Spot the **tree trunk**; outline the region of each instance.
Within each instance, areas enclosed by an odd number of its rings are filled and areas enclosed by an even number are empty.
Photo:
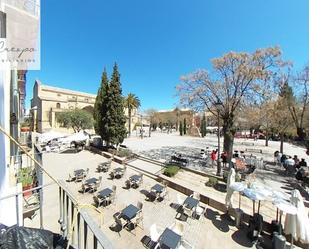
[[[129,138],[131,135],[131,110],[129,107],[128,111],[129,121]]]
[[[280,133],[280,153],[284,154],[283,153],[283,149],[284,141],[284,134],[282,133]]]
[[[265,146],[268,146],[269,137],[268,132],[268,130],[266,130],[265,139]]]
[[[233,117],[229,116],[229,117],[223,120],[223,134],[224,138],[223,151],[225,151],[227,154],[227,162],[230,163],[233,153],[233,146],[235,130],[233,128]],[[221,156],[219,155],[218,155],[219,157]]]
[[[149,130],[149,137],[151,137],[151,135],[152,123],[150,121]]]
[[[233,148],[234,136],[232,131],[226,131],[228,132],[224,132],[224,143],[223,150],[228,153],[227,154],[227,156],[228,154],[227,159],[229,163],[231,159],[233,154]]]
[[[299,137],[300,141],[304,141],[306,137],[306,133],[304,129],[301,127],[297,127],[297,131],[298,139]]]

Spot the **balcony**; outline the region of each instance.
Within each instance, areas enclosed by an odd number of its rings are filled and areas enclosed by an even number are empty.
[[[0,198],[0,202],[9,199],[14,198],[16,201],[16,209],[17,225],[36,228],[46,229],[61,235],[64,239],[68,240],[70,245],[74,248],[97,248],[112,249],[113,247],[102,231],[99,224],[89,215],[87,208],[79,205],[76,199],[69,191],[66,186],[66,184],[63,180],[46,182],[44,181],[50,178],[44,176],[37,166],[37,173],[38,179],[41,184],[37,187]],[[33,167],[34,162],[25,158],[21,161],[23,161],[24,166]],[[42,153],[36,149],[35,157],[37,161],[42,160]],[[23,219],[21,220],[19,215],[21,206],[22,206]],[[27,196],[30,192],[31,196]],[[23,203],[20,203],[21,199]],[[73,229],[73,224],[75,225]]]

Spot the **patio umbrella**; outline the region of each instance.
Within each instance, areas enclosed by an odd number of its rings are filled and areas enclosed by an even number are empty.
[[[256,188],[245,188],[243,192],[247,197],[253,201],[253,215],[255,212],[255,202],[258,201],[258,212],[259,214],[260,206],[260,201],[266,200],[267,198],[267,196],[262,192],[265,192],[260,190],[262,189]]]
[[[235,183],[230,184],[230,188],[234,191],[238,192],[239,194],[239,208],[240,210],[241,202],[241,192],[243,192],[246,187],[246,184],[245,184],[241,182],[233,182]]]
[[[297,212],[295,215],[291,214],[286,214],[285,225],[284,230],[286,234],[291,234],[292,236],[292,242],[293,244],[293,239],[301,240],[300,241],[305,244],[309,243],[309,219],[306,212],[302,196],[298,190],[293,190],[291,194],[291,203],[297,208]]]
[[[235,174],[236,176],[235,170],[233,167],[229,172],[227,180],[227,192],[225,200],[225,205],[226,203],[227,208],[232,207],[232,197],[234,190],[230,188],[230,185],[234,183],[235,183]]]

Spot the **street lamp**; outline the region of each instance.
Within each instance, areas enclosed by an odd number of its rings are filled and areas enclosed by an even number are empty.
[[[218,118],[218,129],[217,133],[218,141],[218,145],[217,162],[217,171],[216,175],[219,176],[221,175],[221,169],[220,152],[220,107],[223,105],[221,101],[219,100],[221,99],[217,99],[216,103],[214,104],[216,107],[218,115],[217,114]]]
[[[141,139],[143,139],[143,116],[141,113]]]

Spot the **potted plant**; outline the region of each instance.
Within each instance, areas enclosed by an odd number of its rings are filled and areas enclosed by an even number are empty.
[[[33,185],[34,179],[32,174],[32,170],[29,166],[28,168],[21,168],[19,174],[18,179],[21,184],[22,182],[22,189],[23,191],[28,190],[32,188],[33,188],[34,184]],[[23,194],[24,197],[29,196],[32,194],[31,191],[30,191]]]

